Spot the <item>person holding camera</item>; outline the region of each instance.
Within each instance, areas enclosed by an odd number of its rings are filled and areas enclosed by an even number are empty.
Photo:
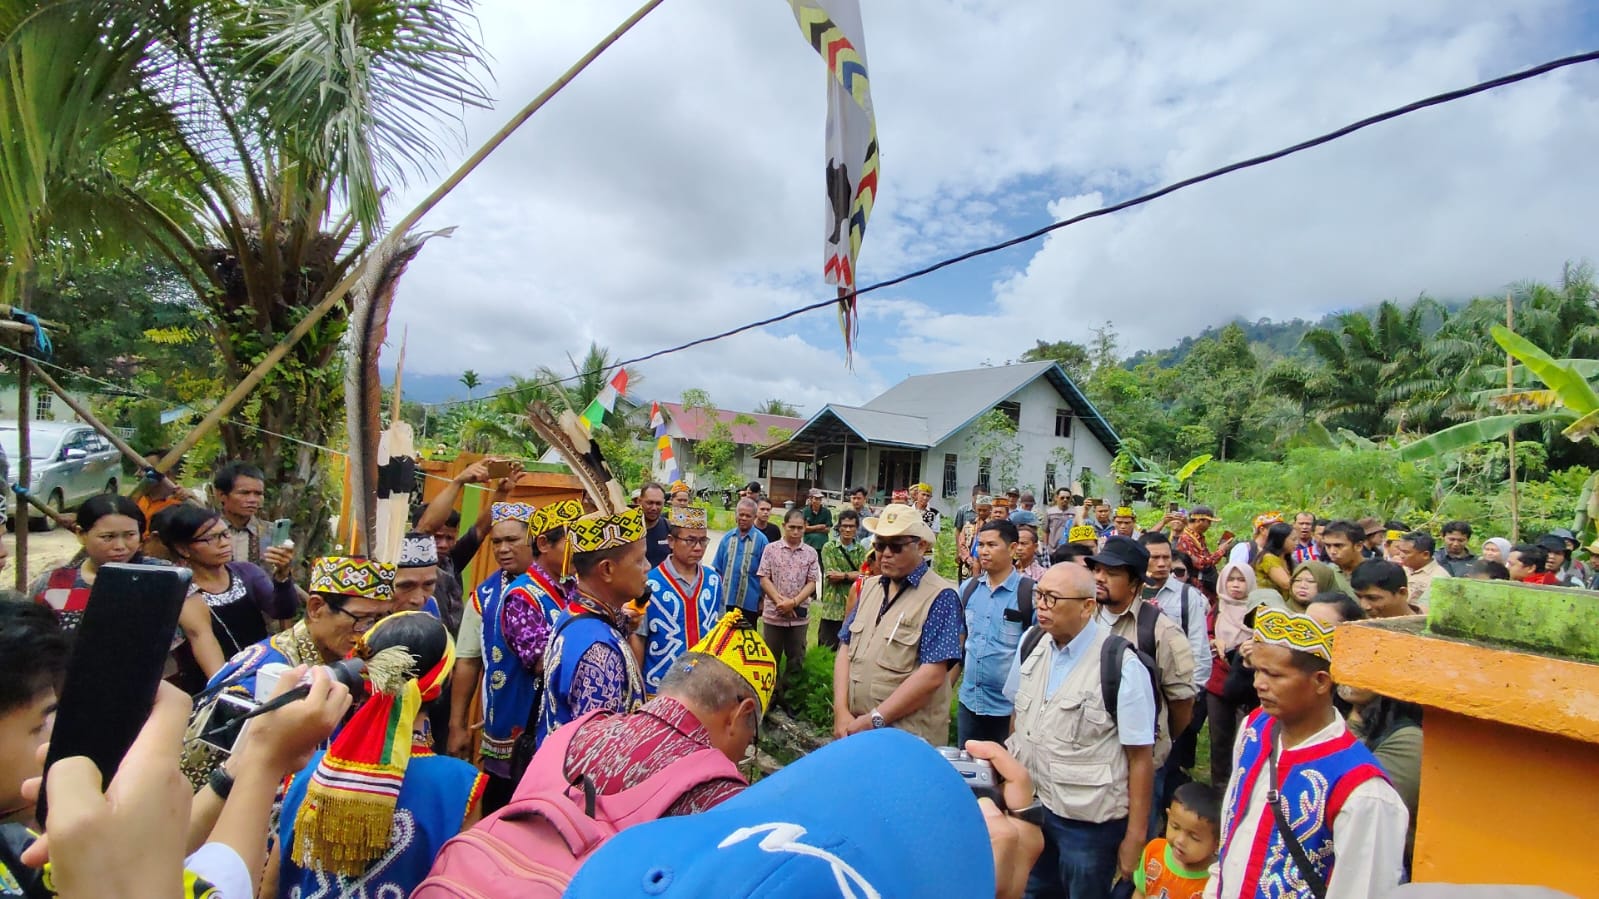
[[[1004,692],[1014,703],[1015,730],[1006,746],[1030,773],[1043,807],[1044,849],[1028,880],[1026,896],[1108,896],[1116,878],[1131,879],[1145,844],[1153,790],[1156,705],[1151,676],[1129,642],[1112,634],[1110,626],[1098,620],[1095,577],[1088,569],[1073,564],[1050,567],[1033,591],[1038,626],[1022,637]]]

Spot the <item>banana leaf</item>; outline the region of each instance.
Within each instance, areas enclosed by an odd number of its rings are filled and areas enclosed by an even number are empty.
[[[1186,482],[1200,468],[1207,463],[1213,458],[1212,454],[1202,454],[1191,459],[1181,467],[1175,476],[1178,483]]]
[[[1572,367],[1557,361],[1532,342],[1502,326],[1495,325],[1491,332],[1496,342],[1509,353],[1524,364],[1552,390],[1556,392],[1565,406],[1581,417],[1599,409],[1599,395],[1583,376]]]
[[[1575,441],[1586,439],[1599,429],[1599,409],[1583,416],[1563,430],[1563,435],[1569,439]]]
[[[1570,420],[1575,416],[1563,410],[1541,414],[1526,414],[1522,413],[1493,416],[1455,425],[1399,448],[1399,458],[1404,461],[1417,461],[1464,450],[1476,445],[1502,438],[1515,428],[1548,420]]]

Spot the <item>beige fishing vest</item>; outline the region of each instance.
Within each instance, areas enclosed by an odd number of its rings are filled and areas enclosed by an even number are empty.
[[[907,587],[879,618],[879,611],[886,601],[885,588],[889,579],[880,576],[869,579],[863,588],[849,632],[849,710],[852,715],[865,715],[886,700],[919,667],[918,654],[924,624],[934,599],[944,590],[955,586],[929,569],[916,587]],[[927,705],[890,725],[921,737],[936,747],[949,744],[950,682],[945,676]],[[890,587],[898,593],[899,583]]]
[[[1039,800],[1053,813],[1081,823],[1102,823],[1128,815],[1128,766],[1116,725],[1105,708],[1101,680],[1101,650],[1110,629],[1100,625],[1098,634],[1051,698],[1046,693],[1054,640],[1046,635],[1019,668],[1020,679],[1014,705],[1015,730],[1007,746],[1032,776]]]

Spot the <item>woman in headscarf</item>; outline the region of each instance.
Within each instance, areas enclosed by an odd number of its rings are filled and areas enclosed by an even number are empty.
[[[1239,664],[1238,648],[1251,638],[1251,630],[1245,623],[1245,615],[1252,606],[1251,594],[1258,590],[1255,575],[1249,564],[1227,563],[1218,575],[1217,603],[1212,625],[1212,647],[1214,662],[1205,695],[1210,733],[1211,783],[1226,783],[1231,771],[1231,760],[1238,721],[1246,707],[1223,694],[1232,666]]]
[[[1313,597],[1319,594],[1338,590],[1335,572],[1330,565],[1316,561],[1305,561],[1295,567],[1291,576],[1289,591],[1285,599],[1288,609],[1295,612],[1304,612]]]
[[[1481,555],[1482,560],[1496,562],[1502,564],[1508,564],[1509,556],[1512,544],[1508,539],[1500,537],[1487,538],[1483,543]]]

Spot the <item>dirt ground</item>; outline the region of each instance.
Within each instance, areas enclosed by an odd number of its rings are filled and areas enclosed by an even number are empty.
[[[63,528],[52,532],[33,531],[29,534],[27,576],[24,583],[28,583],[48,569],[65,564],[77,553],[80,546],[76,536]],[[16,566],[15,535],[8,533],[1,539],[10,557],[4,572],[0,574],[0,587],[13,588]]]

